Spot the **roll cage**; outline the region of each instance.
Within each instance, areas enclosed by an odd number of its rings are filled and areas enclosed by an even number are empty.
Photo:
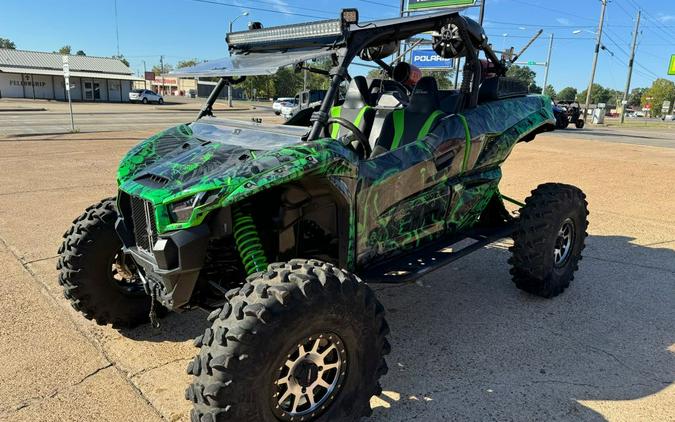
[[[255,29],[227,34],[226,38],[229,48],[231,60],[208,62],[172,73],[176,75],[207,76],[219,76],[220,80],[201,109],[197,119],[212,114],[212,107],[224,87],[243,82],[248,75],[272,74],[280,67],[292,64],[302,67],[307,60],[324,57],[332,57],[334,66],[327,72],[331,81],[325,97],[318,110],[314,112],[311,119],[312,124],[307,141],[319,139],[329,117],[329,110],[335,103],[340,86],[344,81],[350,79],[347,69],[357,56],[375,62],[391,77],[391,67],[381,60],[393,53],[382,46],[396,44],[415,35],[428,32],[432,33],[432,45],[435,51],[444,58],[465,57],[460,94],[460,111],[478,105],[480,83],[484,72],[503,77],[506,72],[506,63],[495,55],[481,26],[476,22],[455,12],[445,12],[359,23],[357,9],[343,9],[340,20],[330,20],[267,28],[257,24]],[[484,66],[479,57],[480,51],[484,51],[488,65]],[[279,56],[269,64],[265,64],[273,54]]]

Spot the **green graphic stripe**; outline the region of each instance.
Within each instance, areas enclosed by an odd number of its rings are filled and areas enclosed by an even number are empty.
[[[512,203],[521,207],[525,207],[525,203],[521,202],[502,194],[500,194],[500,197],[508,202]]]
[[[442,111],[437,110],[432,113],[427,119],[418,134],[417,139],[418,141],[424,139],[422,138],[426,137],[430,130],[432,125],[437,119],[438,118],[444,114]]]
[[[404,110],[393,110],[392,115],[394,126],[394,138],[391,145],[390,152],[398,148],[404,131]]]
[[[471,150],[471,137],[469,128],[468,123],[464,115],[460,114],[457,114],[461,121],[464,127],[465,133],[466,143],[461,171],[463,173],[466,171]]]

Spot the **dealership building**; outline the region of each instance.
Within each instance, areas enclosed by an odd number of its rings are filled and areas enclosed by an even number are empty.
[[[62,55],[58,53],[37,52],[8,49],[0,49],[0,98],[19,98],[61,100],[67,100],[64,80]],[[127,102],[133,82],[142,79],[134,76],[132,70],[119,60],[111,58],[70,55],[69,60],[71,97],[74,101]]]

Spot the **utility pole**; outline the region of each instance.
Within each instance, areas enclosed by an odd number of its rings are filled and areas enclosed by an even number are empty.
[[[117,4],[117,0],[114,0],[115,18],[116,38],[117,54],[118,58],[120,56],[119,41],[119,32],[118,17]]]
[[[591,93],[594,81],[601,44],[604,21],[607,4],[607,0],[601,0],[602,6],[599,24],[596,39],[596,43],[593,62],[591,75],[588,87],[584,110],[583,119],[586,120],[588,110],[590,106],[591,97]]]
[[[635,54],[638,36],[641,16],[641,12],[642,11],[638,10],[635,28],[633,35],[631,53],[628,65],[628,72],[626,85],[623,97],[622,106],[622,111],[620,121],[623,125],[625,118],[625,110],[628,98],[631,83],[633,68]]]
[[[144,82],[144,89],[147,89],[147,80],[146,75],[147,71],[146,68],[146,64],[145,60],[143,60],[144,72],[143,76]]]
[[[164,95],[164,75],[163,77],[164,72],[163,55],[161,55],[160,58],[160,68],[161,86],[160,91],[161,91],[160,95]]]
[[[551,61],[552,51],[553,45],[554,35],[553,32],[550,36],[549,44],[546,63],[544,79],[544,83],[543,90],[545,90],[547,86],[548,82],[549,70]]]

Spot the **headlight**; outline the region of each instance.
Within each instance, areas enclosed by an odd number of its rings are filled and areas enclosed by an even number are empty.
[[[201,200],[204,196],[205,192],[201,192],[192,196],[177,202],[169,204],[167,208],[170,216],[173,223],[178,223],[185,222],[189,220],[195,207],[199,204]]]

